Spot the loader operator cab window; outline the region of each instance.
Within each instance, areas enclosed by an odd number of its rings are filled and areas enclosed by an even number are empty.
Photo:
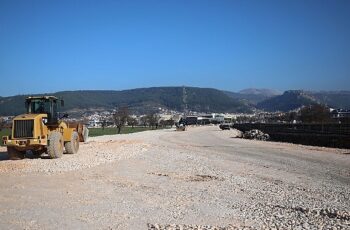
[[[31,99],[26,101],[27,112],[33,114],[47,114],[48,116],[48,123],[57,123],[58,118],[57,109],[57,100],[51,99]]]
[[[49,113],[51,112],[50,110],[51,104],[49,100],[33,99],[31,100],[27,100],[27,107],[28,113],[37,114],[45,113]]]

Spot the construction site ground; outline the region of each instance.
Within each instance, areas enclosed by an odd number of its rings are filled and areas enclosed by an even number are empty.
[[[204,127],[190,127],[185,131],[177,132],[173,129],[150,131],[130,134],[103,136],[90,138],[89,142],[81,144],[78,154],[66,155],[58,159],[35,158],[29,154],[27,159],[15,161],[8,160],[5,146],[0,148],[0,229],[146,229],[151,226],[162,228],[193,226],[259,229],[263,228],[302,229],[323,228],[350,229],[350,150],[314,147],[291,144],[238,139],[234,130],[220,130],[216,125]]]

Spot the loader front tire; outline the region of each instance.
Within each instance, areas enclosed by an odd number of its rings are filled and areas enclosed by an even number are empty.
[[[79,134],[77,132],[73,132],[71,137],[71,141],[65,143],[65,147],[67,155],[68,154],[76,154],[78,152],[79,148]]]
[[[63,137],[61,133],[57,131],[53,131],[49,134],[48,141],[49,139],[49,144],[47,147],[47,152],[50,158],[54,159],[55,158],[60,158],[63,154]]]
[[[7,149],[8,155],[10,160],[17,160],[24,159],[25,155],[25,152],[21,151],[19,151],[13,147],[9,147],[8,145]]]

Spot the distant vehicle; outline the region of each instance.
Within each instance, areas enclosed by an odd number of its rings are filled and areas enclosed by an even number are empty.
[[[186,130],[186,126],[187,122],[185,119],[181,118],[175,125],[176,127],[176,131],[184,131]]]
[[[182,124],[178,124],[180,125],[176,125],[176,131],[186,131],[186,126]]]
[[[9,158],[15,160],[24,158],[27,150],[33,151],[33,154],[40,155],[46,152],[50,158],[58,158],[62,156],[65,148],[66,153],[73,154],[78,152],[79,146],[79,142],[85,142],[88,137],[88,130],[83,124],[77,123],[69,123],[62,120],[62,118],[69,117],[67,113],[60,117],[58,111],[58,103],[62,106],[64,105],[64,101],[52,96],[44,96],[40,97],[27,97],[25,101],[27,113],[14,117],[12,124],[12,132],[10,136],[3,136],[3,142],[7,147]]]
[[[221,130],[230,130],[230,124],[224,123],[222,124],[220,124],[219,127]]]

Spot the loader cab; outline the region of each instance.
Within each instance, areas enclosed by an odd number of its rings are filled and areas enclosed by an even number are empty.
[[[61,105],[63,106],[63,100],[60,100],[58,98],[51,96],[46,96],[42,97],[28,97],[25,102],[27,113],[32,114],[47,114],[47,124],[50,125],[57,125],[59,117],[58,116],[58,105],[60,101],[61,101]]]

